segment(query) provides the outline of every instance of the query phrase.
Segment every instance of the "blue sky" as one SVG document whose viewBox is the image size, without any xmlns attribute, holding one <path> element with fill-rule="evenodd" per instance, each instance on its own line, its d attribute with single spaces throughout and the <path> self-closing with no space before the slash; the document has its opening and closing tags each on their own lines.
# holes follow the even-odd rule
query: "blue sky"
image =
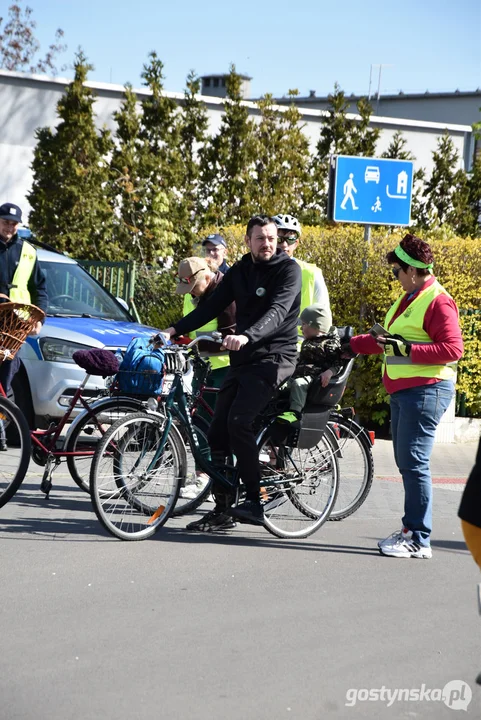
<svg viewBox="0 0 481 720">
<path fill-rule="evenodd" d="M 159 0 L 137 0 L 127 3 L 123 0 L 28 0 L 37 22 L 37 34 L 43 47 L 47 47 L 57 27 L 64 29 L 68 50 L 63 61 L 71 64 L 75 49 L 80 45 L 95 68 L 89 79 L 122 84 L 129 80 L 135 87 L 140 87 L 140 73 L 149 51 L 155 49 L 165 65 L 166 90 L 183 91 L 187 73 L 193 68 L 198 74 L 227 72 L 230 63 L 235 63 L 237 70 L 252 76 L 252 97 L 269 92 L 281 97 L 291 88 L 297 88 L 303 96 L 315 89 L 318 95 L 328 94 L 337 81 L 346 92 L 367 93 L 371 64 L 383 64 L 381 92 L 409 92 L 471 90 L 481 87 L 481 0 L 345 0 L 245 1 L 236 3 L 217 0 L 182 0 L 178 2 Z M 4 15 L 12 0 L 0 0 L 0 14 Z M 377 90 L 378 68 L 373 68 L 373 91 Z M 71 70 L 61 73 L 69 78 Z"/>
</svg>

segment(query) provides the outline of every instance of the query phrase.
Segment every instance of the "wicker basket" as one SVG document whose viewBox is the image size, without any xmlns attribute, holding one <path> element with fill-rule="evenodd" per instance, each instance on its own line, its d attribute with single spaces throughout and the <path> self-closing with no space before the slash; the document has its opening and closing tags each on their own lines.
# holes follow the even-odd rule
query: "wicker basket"
<svg viewBox="0 0 481 720">
<path fill-rule="evenodd" d="M 45 316 L 44 312 L 36 306 L 28 304 L 10 302 L 0 303 L 0 363 L 7 359 L 13 359 L 28 335 L 36 326 L 37 322 L 43 320 Z"/>
</svg>

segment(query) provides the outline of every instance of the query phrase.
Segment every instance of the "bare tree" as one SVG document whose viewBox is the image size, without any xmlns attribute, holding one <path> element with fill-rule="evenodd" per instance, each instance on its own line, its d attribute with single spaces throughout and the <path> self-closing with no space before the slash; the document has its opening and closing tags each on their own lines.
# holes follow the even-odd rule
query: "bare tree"
<svg viewBox="0 0 481 720">
<path fill-rule="evenodd" d="M 34 73 L 48 73 L 54 75 L 58 72 L 55 63 L 56 57 L 67 49 L 66 45 L 61 42 L 64 35 L 63 29 L 56 29 L 54 42 L 50 45 L 44 57 L 39 59 L 40 44 L 35 35 L 35 31 L 37 24 L 32 18 L 33 10 L 26 5 L 24 9 L 18 4 L 12 4 L 8 9 L 8 18 L 0 17 L 0 68 L 12 71 L 24 71 Z"/>
</svg>

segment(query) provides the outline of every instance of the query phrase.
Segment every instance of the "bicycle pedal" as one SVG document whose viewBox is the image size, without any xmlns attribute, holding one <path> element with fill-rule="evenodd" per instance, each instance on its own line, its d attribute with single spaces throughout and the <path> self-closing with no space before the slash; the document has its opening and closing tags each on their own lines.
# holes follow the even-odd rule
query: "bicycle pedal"
<svg viewBox="0 0 481 720">
<path fill-rule="evenodd" d="M 50 478 L 48 477 L 44 477 L 41 482 L 40 487 L 41 492 L 42 492 L 46 495 L 46 499 L 48 499 L 49 494 L 52 488 L 52 482 Z"/>
</svg>

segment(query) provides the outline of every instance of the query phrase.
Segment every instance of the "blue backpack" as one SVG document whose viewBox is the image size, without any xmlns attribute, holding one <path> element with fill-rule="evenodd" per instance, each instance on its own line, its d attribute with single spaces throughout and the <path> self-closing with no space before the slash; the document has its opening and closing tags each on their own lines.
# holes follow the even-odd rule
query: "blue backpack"
<svg viewBox="0 0 481 720">
<path fill-rule="evenodd" d="M 129 344 L 119 368 L 117 379 L 120 392 L 127 394 L 154 396 L 161 394 L 165 372 L 165 355 L 163 349 L 154 347 L 147 338 L 133 338 Z"/>
</svg>

